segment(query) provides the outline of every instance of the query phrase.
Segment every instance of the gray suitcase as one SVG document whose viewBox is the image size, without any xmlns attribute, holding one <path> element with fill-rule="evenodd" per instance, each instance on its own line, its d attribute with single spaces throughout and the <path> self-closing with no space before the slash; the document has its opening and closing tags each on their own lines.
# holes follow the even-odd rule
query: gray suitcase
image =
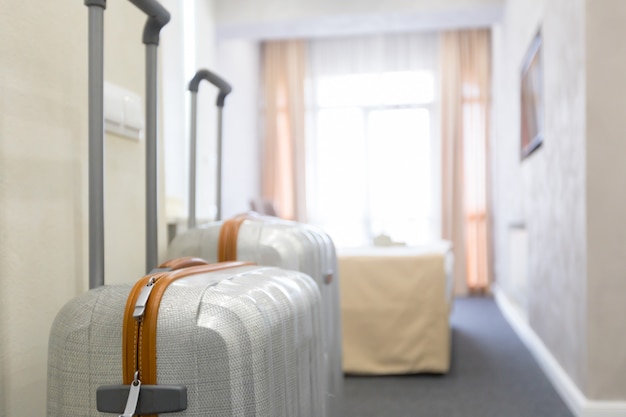
<svg viewBox="0 0 626 417">
<path fill-rule="evenodd" d="M 320 293 L 314 281 L 303 273 L 242 263 L 209 264 L 197 258 L 177 258 L 152 270 L 134 285 L 104 286 L 102 223 L 102 94 L 102 25 L 104 1 L 87 0 L 90 11 L 90 280 L 91 290 L 69 302 L 56 317 L 51 330 L 48 356 L 47 413 L 48 417 L 95 416 L 110 413 L 126 416 L 170 413 L 181 416 L 324 416 L 325 380 L 321 372 L 323 362 L 320 331 Z M 150 16 L 144 32 L 144 41 L 147 45 L 148 97 L 147 114 L 147 169 L 156 168 L 156 143 L 155 90 L 156 47 L 160 30 L 170 16 L 157 2 L 135 0 L 135 4 Z M 148 269 L 153 268 L 157 256 L 150 248 L 156 240 L 156 214 L 148 214 Z M 156 197 L 148 182 L 148 207 Z"/>
<path fill-rule="evenodd" d="M 226 263 L 194 266 L 147 275 L 134 286 L 104 286 L 90 291 L 67 304 L 54 320 L 49 344 L 48 417 L 97 416 L 102 411 L 126 416 L 172 412 L 182 416 L 285 416 L 316 417 L 324 415 L 323 404 L 324 379 L 321 369 L 320 325 L 319 320 L 320 297 L 315 283 L 305 274 L 273 268 Z M 142 296 L 155 276 L 156 282 L 142 313 Z M 140 397 L 132 399 L 134 389 Z"/>
</svg>

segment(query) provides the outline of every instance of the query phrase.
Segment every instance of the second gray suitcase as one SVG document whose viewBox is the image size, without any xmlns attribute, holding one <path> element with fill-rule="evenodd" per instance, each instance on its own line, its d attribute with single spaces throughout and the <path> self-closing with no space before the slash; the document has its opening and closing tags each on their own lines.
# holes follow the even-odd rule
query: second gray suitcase
<svg viewBox="0 0 626 417">
<path fill-rule="evenodd" d="M 210 262 L 227 261 L 248 261 L 302 272 L 314 279 L 318 286 L 322 297 L 321 306 L 322 338 L 327 391 L 325 401 L 326 413 L 332 417 L 340 417 L 339 405 L 342 396 L 343 384 L 341 315 L 339 305 L 339 280 L 336 253 L 331 239 L 321 230 L 310 225 L 284 220 L 274 217 L 247 214 L 232 218 L 222 222 L 213 222 L 188 231 L 178 236 L 172 241 L 168 250 L 168 257 L 195 256 L 205 259 Z"/>
<path fill-rule="evenodd" d="M 315 280 L 319 287 L 322 298 L 322 308 L 321 312 L 324 365 L 327 389 L 324 406 L 328 415 L 332 417 L 339 417 L 339 404 L 343 389 L 342 344 L 341 323 L 339 303 L 339 278 L 335 248 L 329 236 L 318 228 L 305 224 L 268 216 L 261 216 L 251 213 L 233 217 L 227 220 L 208 223 L 196 229 L 196 156 L 197 134 L 196 130 L 197 110 L 197 95 L 201 81 L 205 80 L 217 87 L 219 91 L 216 104 L 218 109 L 217 128 L 217 177 L 216 181 L 217 219 L 221 219 L 221 204 L 222 112 L 226 97 L 231 91 L 230 85 L 216 74 L 202 68 L 197 72 L 189 84 L 191 99 L 189 204 L 188 230 L 173 239 L 167 253 L 169 258 L 185 256 L 197 256 L 212 262 L 241 260 L 304 272 Z"/>
</svg>

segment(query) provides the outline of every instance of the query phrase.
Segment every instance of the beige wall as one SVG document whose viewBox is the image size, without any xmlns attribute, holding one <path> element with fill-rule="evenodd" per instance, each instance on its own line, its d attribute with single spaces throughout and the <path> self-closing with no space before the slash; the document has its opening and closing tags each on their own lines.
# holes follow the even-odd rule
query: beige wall
<svg viewBox="0 0 626 417">
<path fill-rule="evenodd" d="M 576 384 L 584 390 L 587 337 L 585 327 L 587 243 L 585 217 L 586 210 L 585 119 L 585 45 L 584 0 L 550 0 L 545 2 L 542 21 L 544 69 L 546 132 L 544 146 L 523 162 L 525 219 L 529 238 L 529 272 L 528 300 L 530 324 Z"/>
<path fill-rule="evenodd" d="M 586 114 L 587 158 L 587 188 L 588 260 L 587 279 L 588 307 L 587 315 L 588 353 L 587 373 L 588 377 L 586 390 L 589 396 L 600 399 L 626 399 L 626 330 L 625 326 L 626 310 L 626 224 L 624 217 L 626 210 L 626 148 L 624 118 L 626 107 L 626 45 L 624 41 L 624 23 L 626 19 L 626 3 L 618 0 L 596 0 L 587 2 L 586 58 L 587 110 Z"/>
<path fill-rule="evenodd" d="M 523 224 L 525 220 L 524 205 L 524 179 L 519 149 L 520 111 L 519 100 L 520 66 L 527 48 L 540 25 L 543 8 L 543 0 L 509 1 L 505 10 L 503 23 L 493 27 L 493 67 L 492 124 L 493 132 L 490 143 L 493 185 L 492 192 L 494 219 L 494 246 L 496 250 L 494 261 L 494 272 L 498 285 L 524 310 L 527 305 L 527 297 L 524 291 L 528 284 L 527 282 L 516 283 L 511 277 L 509 268 L 516 263 L 516 259 L 509 259 L 515 225 Z M 520 263 L 528 263 L 523 258 Z"/>
<path fill-rule="evenodd" d="M 82 156 L 86 148 L 82 142 L 86 131 L 85 88 L 86 81 L 84 39 L 86 31 L 84 5 L 68 1 L 65 8 L 51 3 L 18 2 L 8 11 L 0 15 L 0 63 L 0 153 L 2 215 L 0 219 L 0 285 L 3 289 L 2 320 L 4 337 L 0 341 L 5 355 L 0 385 L 6 401 L 4 413 L 8 416 L 44 415 L 47 337 L 52 319 L 64 301 L 85 288 L 84 237 L 86 226 L 83 201 L 85 190 L 82 178 L 86 168 Z"/>
<path fill-rule="evenodd" d="M 40 416 L 45 414 L 47 345 L 49 329 L 55 314 L 66 301 L 87 289 L 87 140 L 87 65 L 87 10 L 82 1 L 64 0 L 60 2 L 15 2 L 0 16 L 0 289 L 0 416 Z M 106 140 L 106 231 L 107 235 L 106 278 L 109 283 L 133 281 L 144 272 L 144 142 L 135 142 L 109 135 Z M 106 52 L 105 79 L 142 95 L 144 91 L 144 56 L 141 35 L 144 18 L 128 1 L 109 2 L 106 14 Z"/>
<path fill-rule="evenodd" d="M 623 299 L 626 294 L 626 259 L 622 253 L 626 243 L 626 226 L 623 221 L 626 205 L 623 180 L 626 176 L 626 145 L 623 140 L 623 110 L 626 106 L 626 48 L 621 41 L 626 13 L 626 5 L 619 1 L 553 0 L 508 0 L 504 24 L 495 31 L 494 124 L 494 195 L 497 285 L 512 299 L 521 300 L 530 325 L 585 397 L 591 400 L 626 400 L 626 337 L 623 326 L 626 309 Z M 535 31 L 540 26 L 543 34 L 546 134 L 543 146 L 526 160 L 519 162 L 519 72 L 524 53 Z M 528 260 L 527 293 L 519 295 L 510 281 L 508 251 L 510 222 L 525 222 L 528 233 Z"/>
<path fill-rule="evenodd" d="M 105 234 L 106 282 L 112 284 L 132 281 L 145 272 L 145 138 L 140 142 L 134 141 L 115 135 L 107 135 L 105 145 Z M 145 58 L 144 47 L 141 42 L 143 24 L 145 17 L 128 2 L 108 2 L 105 17 L 105 80 L 143 96 L 145 92 Z"/>
<path fill-rule="evenodd" d="M 509 0 L 503 25 L 496 33 L 498 49 L 495 56 L 494 123 L 494 207 L 495 211 L 496 273 L 497 285 L 515 299 L 519 299 L 531 326 L 568 375 L 584 393 L 586 378 L 586 275 L 585 174 L 585 87 L 584 0 Z M 542 30 L 546 130 L 544 144 L 526 160 L 520 162 L 519 91 L 521 65 L 530 42 L 538 29 Z M 510 224 L 522 221 L 527 226 L 528 248 L 526 294 L 517 294 L 510 281 L 508 251 L 511 235 Z"/>
</svg>

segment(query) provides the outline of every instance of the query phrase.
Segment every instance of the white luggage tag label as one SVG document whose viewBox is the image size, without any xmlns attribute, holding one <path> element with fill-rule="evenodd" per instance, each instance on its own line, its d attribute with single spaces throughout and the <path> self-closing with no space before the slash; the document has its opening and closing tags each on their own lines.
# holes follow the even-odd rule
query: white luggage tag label
<svg viewBox="0 0 626 417">
<path fill-rule="evenodd" d="M 130 386 L 130 390 L 126 406 L 124 412 L 120 417 L 134 417 L 137 407 L 141 385 L 141 381 L 138 378 L 138 372 L 136 372 L 134 380 Z"/>
</svg>

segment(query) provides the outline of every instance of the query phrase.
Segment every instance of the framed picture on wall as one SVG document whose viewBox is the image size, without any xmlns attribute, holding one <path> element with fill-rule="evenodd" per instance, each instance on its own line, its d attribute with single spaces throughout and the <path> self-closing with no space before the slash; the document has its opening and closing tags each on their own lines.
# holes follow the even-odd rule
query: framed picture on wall
<svg viewBox="0 0 626 417">
<path fill-rule="evenodd" d="M 523 62 L 521 72 L 521 159 L 527 158 L 530 154 L 540 147 L 544 139 L 544 82 L 542 56 L 542 38 L 540 30 L 533 39 L 528 49 Z"/>
</svg>

